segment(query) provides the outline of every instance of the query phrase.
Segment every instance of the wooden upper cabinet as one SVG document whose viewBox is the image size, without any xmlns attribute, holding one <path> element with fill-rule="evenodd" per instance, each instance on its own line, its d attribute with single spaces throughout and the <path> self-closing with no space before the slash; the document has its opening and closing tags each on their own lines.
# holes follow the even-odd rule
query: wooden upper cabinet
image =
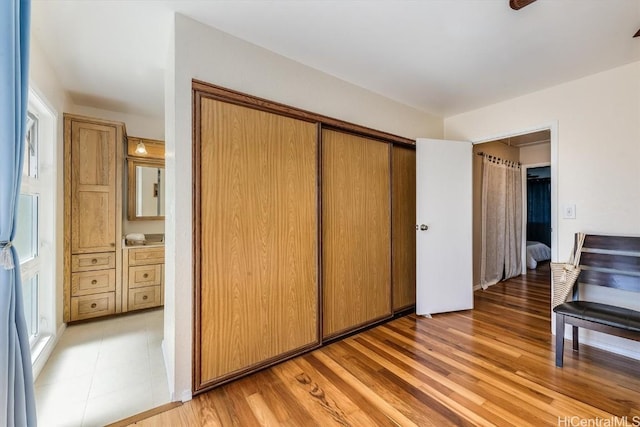
<svg viewBox="0 0 640 427">
<path fill-rule="evenodd" d="M 393 238 L 393 258 L 392 262 L 393 284 L 393 310 L 397 311 L 414 305 L 416 300 L 416 233 L 415 229 L 416 219 L 416 162 L 415 149 L 398 146 L 394 145 L 392 151 L 392 180 L 393 202 L 392 218 Z"/>
<path fill-rule="evenodd" d="M 331 130 L 322 130 L 322 217 L 323 239 L 323 334 L 325 338 L 337 335 L 391 315 L 391 231 L 390 144 L 371 139 Z"/>
<path fill-rule="evenodd" d="M 196 288 L 196 371 L 194 382 L 196 391 L 319 343 L 318 311 L 318 255 L 317 124 L 206 98 L 200 98 L 196 105 L 196 187 L 197 201 L 195 210 L 197 279 Z"/>
<path fill-rule="evenodd" d="M 117 236 L 116 223 L 121 214 L 117 209 L 116 160 L 117 144 L 121 143 L 116 127 L 79 121 L 71 121 L 71 189 L 72 193 L 71 208 L 71 250 L 73 254 L 115 251 Z"/>
</svg>

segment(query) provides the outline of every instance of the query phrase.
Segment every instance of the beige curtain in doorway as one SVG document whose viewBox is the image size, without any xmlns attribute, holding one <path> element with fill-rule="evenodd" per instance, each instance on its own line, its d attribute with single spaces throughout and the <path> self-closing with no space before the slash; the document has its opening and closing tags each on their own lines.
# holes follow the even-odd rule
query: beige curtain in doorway
<svg viewBox="0 0 640 427">
<path fill-rule="evenodd" d="M 506 177 L 505 228 L 505 248 L 504 279 L 506 279 L 520 275 L 522 271 L 522 258 L 521 254 L 522 244 L 522 183 L 520 165 L 508 162 L 505 166 Z"/>
<path fill-rule="evenodd" d="M 483 289 L 497 283 L 503 279 L 513 277 L 521 273 L 521 244 L 522 222 L 521 177 L 519 164 L 507 161 L 484 154 L 483 159 L 482 192 L 482 240 L 481 271 L 480 283 Z"/>
</svg>

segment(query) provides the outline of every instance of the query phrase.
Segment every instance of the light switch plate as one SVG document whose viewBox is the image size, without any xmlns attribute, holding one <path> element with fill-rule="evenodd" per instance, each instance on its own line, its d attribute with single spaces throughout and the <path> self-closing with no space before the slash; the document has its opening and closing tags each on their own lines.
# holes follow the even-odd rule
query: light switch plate
<svg viewBox="0 0 640 427">
<path fill-rule="evenodd" d="M 563 218 L 566 219 L 575 219 L 576 217 L 576 205 L 574 204 L 568 204 L 563 206 Z"/>
</svg>

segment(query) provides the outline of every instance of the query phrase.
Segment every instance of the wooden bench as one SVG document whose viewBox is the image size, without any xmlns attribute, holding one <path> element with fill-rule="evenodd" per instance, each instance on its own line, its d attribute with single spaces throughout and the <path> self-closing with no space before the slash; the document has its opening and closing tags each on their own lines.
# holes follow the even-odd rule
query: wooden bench
<svg viewBox="0 0 640 427">
<path fill-rule="evenodd" d="M 579 283 L 637 292 L 640 292 L 640 237 L 628 237 L 593 235 L 587 235 L 583 246 L 580 263 L 581 271 L 572 293 L 572 300 L 554 307 L 556 322 L 556 366 L 563 367 L 564 333 L 566 324 L 572 325 L 573 350 L 578 351 L 579 342 L 578 335 L 578 328 L 584 328 L 634 340 L 640 341 L 640 311 L 579 299 Z"/>
</svg>

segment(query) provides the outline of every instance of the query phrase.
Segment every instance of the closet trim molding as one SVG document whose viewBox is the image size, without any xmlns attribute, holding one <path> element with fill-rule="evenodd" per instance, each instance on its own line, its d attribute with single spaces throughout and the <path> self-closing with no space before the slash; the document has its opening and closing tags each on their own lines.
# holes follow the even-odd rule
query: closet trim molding
<svg viewBox="0 0 640 427">
<path fill-rule="evenodd" d="M 194 93 L 199 92 L 200 96 L 204 96 L 223 101 L 278 114 L 310 122 L 320 123 L 326 127 L 348 132 L 400 145 L 415 147 L 415 140 L 344 121 L 265 99 L 208 83 L 193 78 L 192 83 L 192 90 Z"/>
</svg>

